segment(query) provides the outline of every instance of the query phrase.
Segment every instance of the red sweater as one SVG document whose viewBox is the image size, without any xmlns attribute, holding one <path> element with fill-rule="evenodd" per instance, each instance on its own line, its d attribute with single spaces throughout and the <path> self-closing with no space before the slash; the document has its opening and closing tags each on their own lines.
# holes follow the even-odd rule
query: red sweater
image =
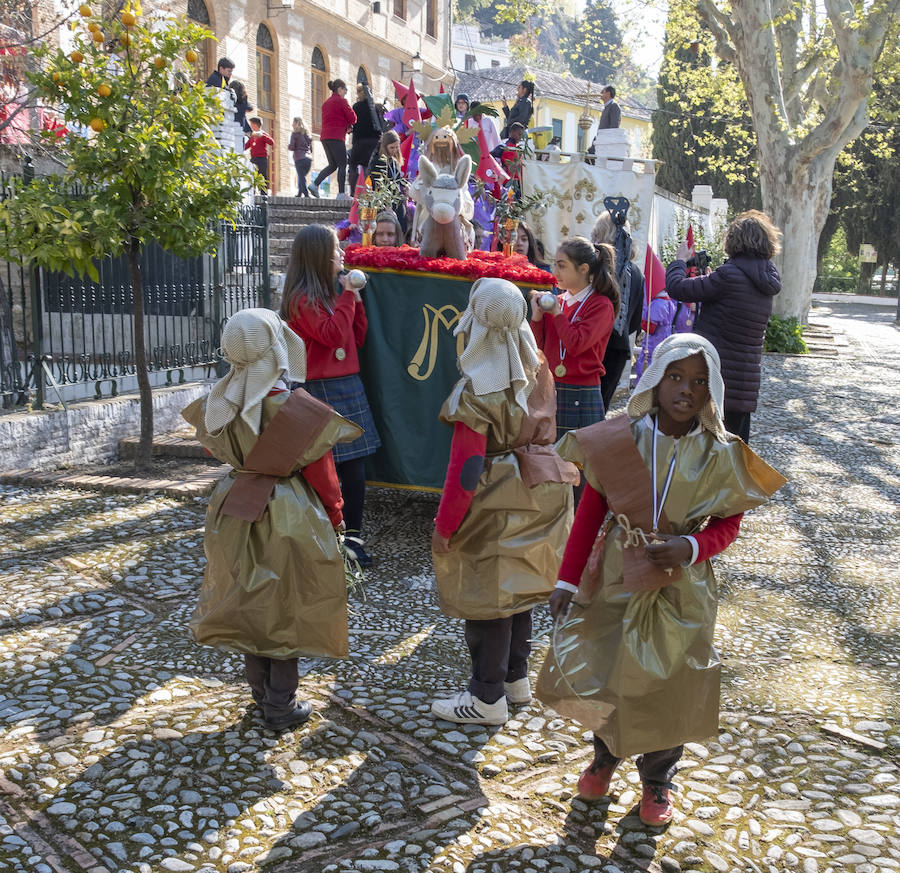
<svg viewBox="0 0 900 873">
<path fill-rule="evenodd" d="M 344 140 L 348 132 L 348 128 L 356 122 L 357 116 L 346 99 L 334 91 L 331 96 L 323 102 L 321 110 L 320 140 L 331 139 Z"/>
<path fill-rule="evenodd" d="M 340 295 L 332 313 L 325 309 L 318 309 L 311 305 L 305 296 L 298 296 L 288 325 L 303 339 L 306 348 L 308 379 L 336 378 L 359 373 L 358 347 L 364 343 L 368 325 L 365 309 L 352 292 L 346 291 Z M 335 351 L 340 348 L 346 353 L 342 360 L 335 357 Z"/>
<path fill-rule="evenodd" d="M 598 533 L 607 513 L 609 503 L 587 482 L 577 509 L 558 576 L 559 580 L 578 586 Z M 723 518 L 711 518 L 705 529 L 692 535 L 698 543 L 698 555 L 695 563 L 700 563 L 723 551 L 737 538 L 743 513 Z"/>
<path fill-rule="evenodd" d="M 270 135 L 261 130 L 249 136 L 244 147 L 245 150 L 249 148 L 251 157 L 255 158 L 268 157 L 268 148 L 274 145 L 274 141 Z"/>
<path fill-rule="evenodd" d="M 609 298 L 592 292 L 585 300 L 574 321 L 570 321 L 578 308 L 579 303 L 563 306 L 563 312 L 555 316 L 545 313 L 540 321 L 529 321 L 538 346 L 543 351 L 555 381 L 575 385 L 599 385 L 604 374 L 603 359 L 615 319 L 613 305 Z M 555 367 L 561 363 L 560 352 L 560 341 L 565 352 L 564 364 L 567 373 L 561 377 L 555 375 Z"/>
</svg>

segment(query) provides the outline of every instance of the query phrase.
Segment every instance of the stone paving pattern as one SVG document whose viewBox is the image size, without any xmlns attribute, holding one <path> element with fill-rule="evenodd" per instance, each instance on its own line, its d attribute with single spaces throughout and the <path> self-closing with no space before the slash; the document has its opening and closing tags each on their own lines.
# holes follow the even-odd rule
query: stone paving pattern
<svg viewBox="0 0 900 873">
<path fill-rule="evenodd" d="M 242 681 L 239 657 L 193 645 L 186 628 L 202 574 L 203 499 L 100 493 L 63 487 L 0 486 L 0 846 L 0 870 L 47 873 L 304 871 L 441 871 L 468 873 L 607 871 L 778 871 L 875 873 L 900 870 L 900 590 L 898 516 L 900 489 L 900 338 L 887 308 L 835 306 L 813 310 L 843 343 L 838 357 L 765 357 L 762 407 L 754 420 L 754 448 L 791 477 L 770 505 L 747 516 L 738 543 L 716 561 L 722 597 L 717 639 L 724 662 L 720 735 L 689 747 L 679 769 L 676 820 L 666 829 L 647 829 L 636 817 L 640 786 L 632 763 L 619 768 L 610 798 L 588 805 L 574 796 L 575 780 L 592 755 L 582 728 L 533 702 L 500 728 L 449 725 L 429 715 L 431 697 L 463 687 L 468 661 L 460 622 L 443 617 L 437 608 L 428 545 L 437 496 L 397 491 L 372 491 L 368 514 L 369 544 L 378 564 L 366 577 L 366 600 L 352 602 L 350 660 L 301 660 L 301 693 L 316 706 L 309 724 L 279 737 L 264 730 Z M 537 610 L 532 680 L 546 650 L 547 611 Z M 823 729 L 828 723 L 862 736 L 856 741 Z"/>
</svg>

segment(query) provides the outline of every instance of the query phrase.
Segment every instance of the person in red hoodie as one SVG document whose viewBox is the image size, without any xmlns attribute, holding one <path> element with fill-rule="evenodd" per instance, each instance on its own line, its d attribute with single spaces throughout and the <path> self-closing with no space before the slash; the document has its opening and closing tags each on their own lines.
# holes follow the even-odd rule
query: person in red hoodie
<svg viewBox="0 0 900 873">
<path fill-rule="evenodd" d="M 376 451 L 381 443 L 359 374 L 358 348 L 363 344 L 369 326 L 359 290 L 352 288 L 343 272 L 343 254 L 334 229 L 316 224 L 301 228 L 294 240 L 285 278 L 281 316 L 304 341 L 307 354 L 307 381 L 304 386 L 307 391 L 362 428 L 364 434 L 353 441 L 335 446 L 333 452 L 344 501 L 343 511 L 347 529 L 345 548 L 361 566 L 369 566 L 371 560 L 363 547 L 361 532 L 365 498 L 365 458 Z"/>
<path fill-rule="evenodd" d="M 576 236 L 563 241 L 557 249 L 552 267 L 560 294 L 547 311 L 538 303 L 544 292 L 532 291 L 530 295 L 532 308 L 531 327 L 538 345 L 544 353 L 556 382 L 557 412 L 557 439 L 569 431 L 580 428 L 604 419 L 605 413 L 600 383 L 605 372 L 603 360 L 620 304 L 620 297 L 615 272 L 615 250 L 608 244 L 594 244 L 584 237 Z"/>
<path fill-rule="evenodd" d="M 347 87 L 342 79 L 327 82 L 332 94 L 322 103 L 320 140 L 329 162 L 327 166 L 319 172 L 310 188 L 312 195 L 319 197 L 318 186 L 337 169 L 338 195 L 343 195 L 346 181 L 347 162 L 346 136 L 348 131 L 357 120 L 356 114 L 346 99 Z"/>
<path fill-rule="evenodd" d="M 269 149 L 274 146 L 274 140 L 269 134 L 262 130 L 262 120 L 258 117 L 253 117 L 248 120 L 252 131 L 245 144 L 244 148 L 250 150 L 250 160 L 265 181 L 264 191 L 269 192 Z"/>
</svg>

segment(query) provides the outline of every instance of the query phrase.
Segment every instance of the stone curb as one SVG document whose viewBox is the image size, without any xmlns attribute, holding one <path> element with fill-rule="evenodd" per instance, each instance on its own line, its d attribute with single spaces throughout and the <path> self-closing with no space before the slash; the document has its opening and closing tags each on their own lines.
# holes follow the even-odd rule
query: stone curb
<svg viewBox="0 0 900 873">
<path fill-rule="evenodd" d="M 0 484 L 21 485 L 54 485 L 109 493 L 158 494 L 179 498 L 202 497 L 210 494 L 217 482 L 232 469 L 229 465 L 209 467 L 209 471 L 194 473 L 184 479 L 150 479 L 82 474 L 63 471 L 42 472 L 28 469 L 8 471 L 0 474 Z"/>
</svg>

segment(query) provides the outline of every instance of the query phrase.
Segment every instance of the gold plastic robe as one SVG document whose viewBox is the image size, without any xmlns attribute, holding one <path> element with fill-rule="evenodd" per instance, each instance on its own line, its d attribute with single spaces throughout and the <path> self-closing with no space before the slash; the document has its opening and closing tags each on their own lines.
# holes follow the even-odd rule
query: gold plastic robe
<svg viewBox="0 0 900 873">
<path fill-rule="evenodd" d="M 555 398 L 553 381 L 543 361 L 529 400 L 528 414 L 515 402 L 513 389 L 476 396 L 465 378 L 450 396 L 460 400 L 452 414 L 450 398 L 440 412 L 440 420 L 451 424 L 458 421 L 487 437 L 486 460 L 468 512 L 452 538 L 450 553 L 433 555 L 440 607 L 449 616 L 473 620 L 486 620 L 511 616 L 546 601 L 554 587 L 573 516 L 572 483 L 579 481 L 575 466 L 560 459 L 552 445 L 555 434 Z"/>
<path fill-rule="evenodd" d="M 670 585 L 650 591 L 626 591 L 623 578 L 623 528 L 617 521 L 610 519 L 599 560 L 599 582 L 592 592 L 586 575 L 565 620 L 558 621 L 538 680 L 537 696 L 555 711 L 573 718 L 602 738 L 614 756 L 623 757 L 675 747 L 686 742 L 703 740 L 717 732 L 721 664 L 712 642 L 717 609 L 717 584 L 709 561 L 673 570 Z M 674 535 L 697 533 L 710 516 L 727 517 L 759 506 L 786 481 L 739 440 L 723 445 L 705 430 L 680 438 L 672 484 L 664 508 Z M 578 430 L 565 435 L 558 446 L 561 455 L 583 467 L 588 483 L 603 495 L 605 489 L 586 462 Z M 649 468 L 652 449 L 652 420 L 648 417 L 631 423 L 631 430 L 641 457 Z M 675 439 L 658 434 L 656 489 L 661 493 L 674 449 Z"/>
<path fill-rule="evenodd" d="M 323 456 L 337 442 L 356 438 L 361 430 L 335 412 L 296 463 L 295 474 L 278 480 L 260 520 L 250 522 L 221 511 L 235 480 L 235 472 L 219 481 L 208 505 L 204 543 L 207 564 L 197 607 L 189 624 L 197 643 L 237 652 L 282 659 L 305 655 L 342 657 L 348 654 L 347 601 L 344 565 L 333 527 L 316 492 L 297 471 Z M 200 398 L 181 413 L 197 430 L 197 438 L 216 458 L 239 469 L 259 438 L 239 416 L 214 437 L 204 427 L 205 398 Z M 261 433 L 267 427 L 289 395 L 284 393 L 263 399 Z"/>
</svg>

